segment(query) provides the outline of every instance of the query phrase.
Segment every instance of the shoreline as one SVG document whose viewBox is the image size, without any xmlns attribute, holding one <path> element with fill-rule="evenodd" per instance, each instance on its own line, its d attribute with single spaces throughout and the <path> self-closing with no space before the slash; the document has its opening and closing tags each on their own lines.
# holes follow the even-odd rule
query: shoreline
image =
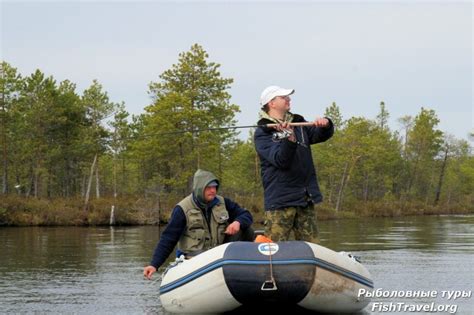
<svg viewBox="0 0 474 315">
<path fill-rule="evenodd" d="M 93 200 L 85 210 L 82 200 L 77 198 L 65 199 L 45 199 L 27 198 L 15 196 L 4 196 L 0 198 L 2 206 L 0 206 L 0 227 L 13 226 L 109 226 L 111 207 L 115 204 L 115 226 L 163 225 L 167 223 L 176 200 L 180 198 L 175 196 L 164 199 L 124 198 L 119 199 L 103 198 Z M 398 217 L 432 215 L 463 215 L 474 214 L 474 208 L 462 204 L 433 206 L 414 201 L 409 202 L 391 201 L 370 201 L 368 202 L 359 202 L 347 203 L 341 211 L 337 212 L 333 210 L 332 205 L 324 202 L 316 206 L 318 221 L 335 220 L 342 220 L 360 218 Z M 252 213 L 255 223 L 264 223 L 264 213 L 261 207 L 261 200 L 254 200 L 240 203 L 250 205 L 246 208 Z M 240 197 L 242 201 L 248 198 Z"/>
</svg>

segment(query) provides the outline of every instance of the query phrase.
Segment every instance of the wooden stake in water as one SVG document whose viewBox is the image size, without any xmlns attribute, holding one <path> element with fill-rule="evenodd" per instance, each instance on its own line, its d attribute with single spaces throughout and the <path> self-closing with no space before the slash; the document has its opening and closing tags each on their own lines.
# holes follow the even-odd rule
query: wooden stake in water
<svg viewBox="0 0 474 315">
<path fill-rule="evenodd" d="M 113 205 L 112 204 L 111 209 L 110 218 L 109 225 L 115 225 L 115 206 Z"/>
</svg>

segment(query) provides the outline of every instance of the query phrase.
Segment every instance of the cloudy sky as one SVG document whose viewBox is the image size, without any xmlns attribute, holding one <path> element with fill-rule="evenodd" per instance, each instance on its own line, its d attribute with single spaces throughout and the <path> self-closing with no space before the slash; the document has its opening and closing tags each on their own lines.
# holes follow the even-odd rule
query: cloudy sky
<svg viewBox="0 0 474 315">
<path fill-rule="evenodd" d="M 266 86 L 274 84 L 296 89 L 292 102 L 292 110 L 310 119 L 323 114 L 325 108 L 333 102 L 337 102 L 345 119 L 355 116 L 374 118 L 378 113 L 380 101 L 384 101 L 390 114 L 390 125 L 393 130 L 401 129 L 396 119 L 405 115 L 415 116 L 423 107 L 435 110 L 441 121 L 438 128 L 459 138 L 467 139 L 467 134 L 474 129 L 473 91 L 473 39 L 472 26 L 473 4 L 469 1 L 250 1 L 112 1 L 1 1 L 1 36 L 0 57 L 18 69 L 25 77 L 38 68 L 59 81 L 68 79 L 77 84 L 79 94 L 97 78 L 114 102 L 124 101 L 129 112 L 139 115 L 150 102 L 147 93 L 149 82 L 158 80 L 159 75 L 177 61 L 179 53 L 190 49 L 192 44 L 199 43 L 210 54 L 210 60 L 221 64 L 222 76 L 235 79 L 231 89 L 232 101 L 242 109 L 237 117 L 241 125 L 254 124 L 257 119 L 259 95 Z"/>
</svg>

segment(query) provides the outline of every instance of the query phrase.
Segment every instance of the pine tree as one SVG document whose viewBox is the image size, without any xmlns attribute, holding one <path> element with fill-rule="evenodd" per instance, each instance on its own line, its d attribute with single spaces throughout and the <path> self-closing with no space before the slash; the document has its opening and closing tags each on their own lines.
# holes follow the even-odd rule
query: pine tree
<svg viewBox="0 0 474 315">
<path fill-rule="evenodd" d="M 12 67 L 11 65 L 5 62 L 1 62 L 0 67 L 0 135 L 0 139 L 2 154 L 2 194 L 6 194 L 10 191 L 9 186 L 9 165 L 11 160 L 10 151 L 12 127 L 12 111 L 14 104 L 18 99 L 22 81 L 21 75 L 17 73 L 17 69 Z"/>
<path fill-rule="evenodd" d="M 408 194 L 411 194 L 412 189 L 415 188 L 415 193 L 418 198 L 427 198 L 430 190 L 434 185 L 435 178 L 432 176 L 433 162 L 441 147 L 443 133 L 435 128 L 439 122 L 434 110 L 430 110 L 421 108 L 421 112 L 415 117 L 413 129 L 408 133 L 407 154 L 409 175 L 407 187 Z"/>
<path fill-rule="evenodd" d="M 234 141 L 235 131 L 227 130 L 216 132 L 196 132 L 196 130 L 209 128 L 235 125 L 235 113 L 239 111 L 239 107 L 230 103 L 230 95 L 227 91 L 234 80 L 227 78 L 222 78 L 219 71 L 220 65 L 216 63 L 208 61 L 208 55 L 200 45 L 194 44 L 189 51 L 180 54 L 178 63 L 160 75 L 160 81 L 151 83 L 149 93 L 154 100 L 153 104 L 146 108 L 146 113 L 143 117 L 145 138 L 139 145 L 141 150 L 147 151 L 145 155 L 152 168 L 147 172 L 148 176 L 146 180 L 153 182 L 157 181 L 167 189 L 177 189 L 184 193 L 190 190 L 192 181 L 192 176 L 197 168 L 212 170 L 219 177 L 223 172 L 223 163 L 226 157 L 226 148 Z M 189 131 L 184 133 L 168 134 L 173 131 Z"/>
<path fill-rule="evenodd" d="M 380 111 L 376 118 L 377 123 L 380 128 L 382 129 L 386 129 L 388 126 L 388 119 L 390 115 L 389 114 L 387 110 L 386 111 L 385 103 L 382 101 L 380 104 Z"/>
<path fill-rule="evenodd" d="M 338 130 L 342 128 L 344 123 L 342 115 L 341 115 L 339 107 L 336 104 L 336 102 L 333 102 L 330 106 L 325 109 L 325 114 L 324 112 L 325 117 L 327 117 L 331 119 L 336 130 Z"/>
<path fill-rule="evenodd" d="M 106 151 L 106 142 L 109 136 L 108 132 L 103 125 L 103 121 L 111 116 L 114 112 L 116 108 L 116 104 L 112 103 L 109 99 L 107 92 L 103 91 L 103 87 L 97 80 L 93 80 L 92 85 L 84 91 L 81 101 L 86 110 L 86 118 L 89 122 L 90 128 L 86 132 L 84 136 L 84 142 L 88 144 L 84 153 L 84 155 L 91 154 L 91 158 L 92 162 L 90 168 L 89 177 L 85 191 L 85 209 L 87 209 L 88 205 L 90 191 L 92 184 L 92 180 L 95 174 L 95 179 L 96 197 L 100 198 L 99 160 L 100 156 Z"/>
</svg>

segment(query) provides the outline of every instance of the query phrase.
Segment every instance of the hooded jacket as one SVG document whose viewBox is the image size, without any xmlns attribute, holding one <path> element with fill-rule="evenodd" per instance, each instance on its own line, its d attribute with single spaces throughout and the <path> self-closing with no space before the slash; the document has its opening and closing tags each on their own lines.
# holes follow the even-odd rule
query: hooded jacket
<svg viewBox="0 0 474 315">
<path fill-rule="evenodd" d="M 225 235 L 224 233 L 228 224 L 229 215 L 225 205 L 224 197 L 218 196 L 207 205 L 205 201 L 204 194 L 205 189 L 212 181 L 219 185 L 217 178 L 211 172 L 199 170 L 194 174 L 193 187 L 193 193 L 178 203 L 185 215 L 186 219 L 186 227 L 178 242 L 178 246 L 180 250 L 188 254 L 194 252 L 206 250 L 223 243 Z"/>
<path fill-rule="evenodd" d="M 212 181 L 216 181 L 218 185 L 220 183 L 213 174 L 209 172 L 198 170 L 195 174 L 193 182 L 193 193 L 189 195 L 176 205 L 173 211 L 167 226 L 161 235 L 160 239 L 155 249 L 150 265 L 159 268 L 166 260 L 180 240 L 185 234 L 189 232 L 188 219 L 181 205 L 186 206 L 183 201 L 190 202 L 201 213 L 195 212 L 207 220 L 211 218 L 213 208 L 218 204 L 223 204 L 228 214 L 227 224 L 236 221 L 241 223 L 241 230 L 245 230 L 251 226 L 253 219 L 249 211 L 243 208 L 232 200 L 218 196 L 208 204 L 205 203 L 203 194 L 205 187 Z M 178 247 L 177 256 L 187 253 Z"/>
<path fill-rule="evenodd" d="M 256 150 L 260 158 L 261 174 L 264 191 L 264 196 L 265 210 L 269 211 L 291 207 L 299 206 L 304 207 L 308 205 L 308 200 L 317 203 L 322 202 L 322 197 L 317 180 L 316 172 L 313 161 L 310 145 L 328 140 L 334 134 L 334 129 L 332 121 L 328 119 L 330 124 L 326 128 L 305 126 L 295 127 L 294 130 L 297 142 L 292 142 L 287 139 L 283 139 L 279 140 L 273 139 L 273 134 L 278 131 L 272 128 L 262 127 L 257 128 L 254 137 Z M 292 118 L 292 122 L 305 122 L 304 117 L 293 113 Z M 267 118 L 263 118 L 258 121 L 258 125 L 263 125 L 276 122 Z"/>
</svg>

